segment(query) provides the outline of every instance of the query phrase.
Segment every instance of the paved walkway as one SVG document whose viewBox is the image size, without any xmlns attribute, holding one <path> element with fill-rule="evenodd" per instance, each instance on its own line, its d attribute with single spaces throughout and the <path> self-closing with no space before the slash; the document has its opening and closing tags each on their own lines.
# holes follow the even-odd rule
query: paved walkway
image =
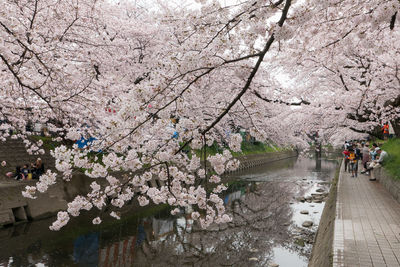
<svg viewBox="0 0 400 267">
<path fill-rule="evenodd" d="M 346 266 L 350 267 L 357 266 L 365 267 L 372 266 L 376 267 L 385 266 L 391 267 L 400 266 L 400 206 L 382 186 L 379 182 L 370 182 L 368 176 L 361 174 L 356 178 L 351 178 L 349 173 L 344 173 L 343 164 L 339 179 L 338 189 L 333 248 L 334 252 L 333 262 L 333 266 Z"/>
</svg>

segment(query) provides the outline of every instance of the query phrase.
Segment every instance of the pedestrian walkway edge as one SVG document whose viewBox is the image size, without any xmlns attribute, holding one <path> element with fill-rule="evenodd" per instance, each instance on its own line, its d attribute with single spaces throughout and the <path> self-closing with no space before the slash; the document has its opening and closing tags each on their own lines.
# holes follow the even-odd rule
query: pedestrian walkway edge
<svg viewBox="0 0 400 267">
<path fill-rule="evenodd" d="M 309 262 L 309 267 L 325 267 L 332 266 L 333 250 L 333 246 L 334 228 L 336 212 L 337 187 L 340 173 L 341 161 L 338 161 L 338 165 L 336 168 L 334 177 L 332 178 L 331 185 L 327 199 L 325 203 L 324 207 L 318 227 L 318 230 L 315 237 L 312 251 Z"/>
<path fill-rule="evenodd" d="M 332 267 L 345 266 L 341 264 L 344 262 L 344 243 L 342 213 L 342 204 L 339 200 L 339 196 L 336 199 L 336 211 L 334 227 L 333 246 L 333 262 Z M 337 196 L 338 196 L 341 189 L 341 185 L 343 177 L 344 172 L 344 164 L 341 164 L 339 175 L 337 183 Z"/>
</svg>

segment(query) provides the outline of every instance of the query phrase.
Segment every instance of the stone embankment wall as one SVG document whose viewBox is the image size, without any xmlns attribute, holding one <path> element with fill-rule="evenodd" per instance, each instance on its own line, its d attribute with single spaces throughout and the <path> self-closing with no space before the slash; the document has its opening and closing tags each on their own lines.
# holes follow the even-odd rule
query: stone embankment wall
<svg viewBox="0 0 400 267">
<path fill-rule="evenodd" d="M 263 154 L 255 154 L 237 157 L 238 160 L 240 160 L 240 165 L 238 169 L 234 171 L 235 172 L 241 171 L 257 166 L 272 162 L 289 158 L 295 157 L 299 154 L 298 153 L 297 151 L 284 151 L 280 152 L 276 152 Z M 227 174 L 232 173 L 232 172 L 228 172 Z"/>
<path fill-rule="evenodd" d="M 238 169 L 234 171 L 226 172 L 223 175 L 224 178 L 229 177 L 230 174 L 246 170 L 247 169 L 265 164 L 272 162 L 290 158 L 298 156 L 298 151 L 284 151 L 282 152 L 276 152 L 261 154 L 255 154 L 237 157 L 236 158 L 241 161 Z M 157 176 L 150 181 L 146 182 L 149 187 L 158 187 L 166 185 L 166 182 L 158 179 Z M 207 163 L 207 172 L 210 173 L 213 171 L 210 165 Z M 197 180 L 196 186 L 205 181 L 203 180 Z M 203 165 L 203 162 L 200 164 Z"/>
<path fill-rule="evenodd" d="M 22 197 L 21 192 L 28 183 L 20 183 L 18 184 L 14 184 L 0 185 L 0 225 L 15 224 L 29 220 L 45 218 L 53 215 L 60 210 L 66 208 L 67 201 L 64 197 L 65 195 L 60 186 L 52 187 L 46 194 L 38 194 L 38 198 L 34 200 Z"/>
<path fill-rule="evenodd" d="M 44 164 L 45 168 L 54 168 L 54 160 L 47 149 L 45 154 L 37 155 L 31 155 L 27 153 L 25 145 L 21 140 L 15 140 L 9 139 L 5 142 L 0 142 L 0 162 L 4 161 L 7 163 L 6 167 L 0 167 L 0 174 L 1 178 L 0 181 L 4 179 L 5 173 L 10 171 L 14 173 L 16 165 L 21 167 L 25 164 L 29 164 L 35 162 L 37 158 L 41 158 Z"/>
<path fill-rule="evenodd" d="M 44 194 L 38 194 L 38 198 L 35 200 L 24 198 L 20 192 L 24 189 L 26 185 L 33 185 L 36 181 L 16 181 L 6 176 L 6 172 L 14 172 L 17 165 L 21 167 L 25 164 L 29 165 L 35 162 L 39 156 L 42 160 L 46 169 L 54 167 L 54 160 L 47 149 L 46 154 L 36 155 L 31 155 L 27 153 L 25 145 L 21 140 L 8 139 L 6 142 L 0 142 L 0 162 L 4 161 L 8 164 L 4 167 L 0 167 L 0 225 L 15 224 L 32 219 L 38 219 L 52 215 L 59 210 L 65 208 L 67 201 L 63 197 L 65 195 L 61 186 L 52 187 L 48 193 Z"/>
<path fill-rule="evenodd" d="M 36 200 L 23 197 L 21 192 L 29 185 L 31 186 L 35 184 L 38 180 L 24 181 L 17 181 L 13 180 L 9 181 L 2 181 L 0 184 L 0 226 L 3 225 L 17 224 L 29 220 L 36 220 L 54 216 L 58 211 L 67 209 L 67 203 L 73 200 L 75 196 L 89 191 L 92 180 L 82 174 L 78 174 L 73 177 L 70 182 L 61 181 L 50 187 L 48 191 L 42 194 L 38 192 Z"/>
<path fill-rule="evenodd" d="M 389 191 L 392 196 L 400 203 L 400 180 L 393 177 L 386 172 L 384 168 L 380 168 L 378 169 L 373 170 L 375 173 L 376 171 L 375 176 L 380 183 L 384 186 L 387 191 Z"/>
</svg>

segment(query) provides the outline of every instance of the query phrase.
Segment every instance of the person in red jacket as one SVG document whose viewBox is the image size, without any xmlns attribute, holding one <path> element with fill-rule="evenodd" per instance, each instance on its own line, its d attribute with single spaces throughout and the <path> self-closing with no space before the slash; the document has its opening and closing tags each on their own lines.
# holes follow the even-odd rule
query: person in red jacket
<svg viewBox="0 0 400 267">
<path fill-rule="evenodd" d="M 349 157 L 350 153 L 347 147 L 346 146 L 343 152 L 342 152 L 344 156 L 345 170 L 346 172 L 349 169 L 350 172 L 350 168 L 348 168 L 349 162 Z"/>
<path fill-rule="evenodd" d="M 382 127 L 383 137 L 384 135 L 384 140 L 387 140 L 389 136 L 389 125 L 387 121 Z"/>
</svg>

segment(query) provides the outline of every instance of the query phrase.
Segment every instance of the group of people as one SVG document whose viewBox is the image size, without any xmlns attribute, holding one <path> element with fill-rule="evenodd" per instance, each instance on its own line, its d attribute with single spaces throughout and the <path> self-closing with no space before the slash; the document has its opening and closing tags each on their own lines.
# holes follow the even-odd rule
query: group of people
<svg viewBox="0 0 400 267">
<path fill-rule="evenodd" d="M 362 158 L 362 154 L 358 144 L 346 141 L 344 147 L 343 153 L 344 157 L 345 171 L 352 173 L 352 177 L 357 177 L 358 171 L 358 163 L 361 158 Z"/>
<path fill-rule="evenodd" d="M 385 159 L 388 155 L 386 151 L 382 150 L 376 143 L 373 143 L 371 148 L 369 147 L 369 143 L 361 142 L 356 142 L 346 141 L 344 147 L 343 153 L 344 157 L 345 171 L 352 173 L 351 177 L 357 177 L 358 173 L 358 165 L 360 160 L 362 161 L 362 165 L 363 169 L 361 172 L 371 176 L 370 181 L 375 181 L 376 179 L 373 170 L 379 168 L 383 165 Z"/>
<path fill-rule="evenodd" d="M 38 158 L 35 163 L 27 164 L 23 165 L 23 167 L 17 166 L 15 172 L 9 172 L 5 175 L 16 180 L 22 180 L 39 179 L 39 178 L 44 172 L 44 165 L 41 159 L 39 158 Z"/>
</svg>

